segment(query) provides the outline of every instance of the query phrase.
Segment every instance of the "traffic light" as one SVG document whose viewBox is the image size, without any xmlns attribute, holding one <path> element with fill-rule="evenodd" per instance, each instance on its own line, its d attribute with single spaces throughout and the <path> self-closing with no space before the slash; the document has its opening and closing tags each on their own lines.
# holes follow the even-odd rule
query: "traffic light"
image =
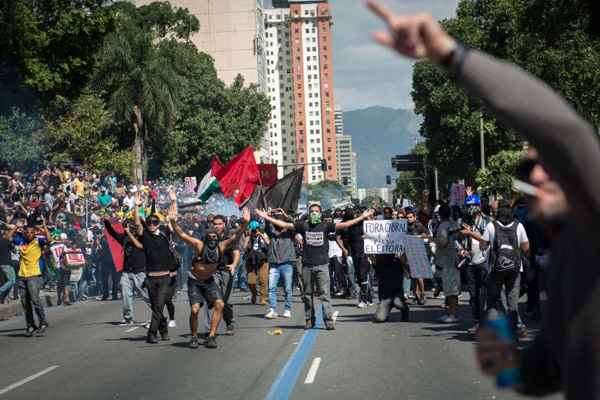
<svg viewBox="0 0 600 400">
<path fill-rule="evenodd" d="M 391 177 L 392 176 L 388 175 L 386 177 L 386 183 L 387 185 L 391 185 L 392 182 Z"/>
<path fill-rule="evenodd" d="M 327 163 L 326 159 L 321 159 L 321 165 L 320 167 L 323 172 L 326 172 L 327 170 Z"/>
<path fill-rule="evenodd" d="M 422 169 L 423 167 L 424 160 L 422 155 L 406 154 L 408 155 L 398 155 L 392 158 L 392 167 L 399 171 L 414 171 Z"/>
</svg>

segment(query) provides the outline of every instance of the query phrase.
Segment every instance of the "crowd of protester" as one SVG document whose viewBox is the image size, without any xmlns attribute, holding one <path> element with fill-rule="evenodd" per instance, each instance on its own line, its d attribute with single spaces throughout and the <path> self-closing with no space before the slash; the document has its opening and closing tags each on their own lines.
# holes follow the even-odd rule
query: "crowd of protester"
<svg viewBox="0 0 600 400">
<path fill-rule="evenodd" d="M 201 330 L 196 323 L 191 323 L 195 347 L 203 338 L 208 347 L 216 346 L 214 338 L 220 318 L 226 322 L 227 334 L 234 335 L 234 312 L 229 300 L 234 289 L 247 291 L 249 302 L 265 306 L 265 319 L 292 318 L 292 295 L 295 289 L 301 294 L 305 307 L 306 329 L 315 326 L 315 297 L 321 301 L 326 329 L 334 329 L 337 316 L 331 299 L 342 298 L 354 301 L 358 307 L 372 313 L 375 322 L 385 322 L 395 306 L 401 313 L 403 320 L 409 320 L 409 303 L 420 306 L 429 301 L 426 294 L 431 289 L 431 297 L 444 299 L 444 309 L 439 322 L 457 323 L 459 298 L 467 291 L 474 323 L 469 333 L 475 333 L 480 319 L 491 311 L 507 312 L 523 337 L 527 330 L 518 306 L 520 295 L 528 291 L 526 318 L 539 319 L 540 272 L 545 266 L 548 248 L 538 228 L 528 220 L 524 201 L 490 203 L 467 188 L 463 205 L 440 203 L 423 209 L 386 207 L 375 209 L 355 207 L 322 211 L 320 204 L 311 204 L 306 215 L 296 215 L 290 210 L 257 210 L 245 221 L 237 216 L 205 215 L 194 208 L 177 210 L 176 198 L 184 190 L 151 181 L 142 186 L 127 185 L 111 175 L 90 174 L 73 167 L 54 167 L 29 175 L 6 171 L 1 174 L 0 215 L 4 234 L 0 240 L 0 262 L 2 266 L 0 300 L 4 303 L 20 298 L 25 311 L 28 335 L 43 335 L 48 325 L 39 291 L 56 292 L 56 304 L 65 306 L 92 298 L 100 301 L 123 300 L 122 326 L 143 322 L 149 329 L 148 340 L 168 339 L 168 329 L 176 326 L 173 299 L 177 293 L 187 293 L 193 315 L 197 316 L 205 302 L 206 324 Z M 365 254 L 363 221 L 368 219 L 407 220 L 407 234 L 421 236 L 430 258 L 434 280 L 411 276 L 407 258 L 404 254 Z M 505 271 L 497 271 L 494 249 L 507 244 L 515 246 L 515 252 L 505 255 L 516 264 Z M 134 298 L 137 293 L 153 312 L 151 321 L 135 321 Z M 283 290 L 283 308 L 277 307 L 280 282 Z M 124 258 L 121 267 L 115 254 L 121 247 Z M 209 260 L 210 249 L 215 249 L 215 260 Z M 202 266 L 215 264 L 214 271 Z M 162 316 L 164 306 L 168 312 L 167 318 Z M 111 248 L 111 240 L 121 246 Z"/>
</svg>

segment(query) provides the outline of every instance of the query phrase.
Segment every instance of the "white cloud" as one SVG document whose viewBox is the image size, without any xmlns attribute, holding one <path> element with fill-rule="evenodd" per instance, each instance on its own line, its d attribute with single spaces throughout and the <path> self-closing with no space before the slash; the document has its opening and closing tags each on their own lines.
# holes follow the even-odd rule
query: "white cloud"
<svg viewBox="0 0 600 400">
<path fill-rule="evenodd" d="M 373 42 L 371 38 L 372 31 L 385 28 L 382 22 L 365 7 L 363 0 L 331 0 L 334 24 L 333 28 L 335 101 L 346 110 L 362 108 L 377 105 L 399 108 L 413 108 L 413 103 L 410 94 L 412 87 L 412 61 L 397 56 Z M 387 6 L 399 14 L 408 14 L 420 12 L 429 12 L 439 19 L 447 18 L 453 16 L 459 0 L 381 0 Z"/>
</svg>

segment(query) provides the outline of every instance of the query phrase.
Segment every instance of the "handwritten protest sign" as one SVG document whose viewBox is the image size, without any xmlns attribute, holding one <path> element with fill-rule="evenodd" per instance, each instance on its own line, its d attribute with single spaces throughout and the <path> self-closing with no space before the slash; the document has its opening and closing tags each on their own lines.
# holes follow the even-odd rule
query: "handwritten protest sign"
<svg viewBox="0 0 600 400">
<path fill-rule="evenodd" d="M 365 254 L 391 254 L 404 253 L 402 237 L 406 234 L 407 228 L 407 220 L 375 220 L 373 221 L 364 221 L 363 227 L 366 237 L 364 241 L 364 248 Z"/>
<path fill-rule="evenodd" d="M 365 234 L 364 247 L 365 254 L 390 254 L 401 253 L 406 254 L 412 278 L 433 278 L 432 273 L 424 242 L 420 237 L 407 234 L 407 221 L 403 220 L 379 220 L 377 221 L 365 221 L 363 224 Z"/>
</svg>

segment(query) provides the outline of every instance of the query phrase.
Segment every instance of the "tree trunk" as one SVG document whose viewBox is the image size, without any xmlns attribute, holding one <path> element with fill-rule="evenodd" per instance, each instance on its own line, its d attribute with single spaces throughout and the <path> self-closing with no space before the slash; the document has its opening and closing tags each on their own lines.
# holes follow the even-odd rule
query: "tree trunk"
<svg viewBox="0 0 600 400">
<path fill-rule="evenodd" d="M 139 185 L 143 185 L 144 182 L 147 176 L 147 167 L 148 169 L 147 155 L 144 138 L 146 129 L 140 107 L 138 105 L 134 105 L 132 119 L 134 130 L 134 144 L 133 149 L 135 157 L 135 163 L 133 169 L 133 173 L 134 181 Z"/>
</svg>

